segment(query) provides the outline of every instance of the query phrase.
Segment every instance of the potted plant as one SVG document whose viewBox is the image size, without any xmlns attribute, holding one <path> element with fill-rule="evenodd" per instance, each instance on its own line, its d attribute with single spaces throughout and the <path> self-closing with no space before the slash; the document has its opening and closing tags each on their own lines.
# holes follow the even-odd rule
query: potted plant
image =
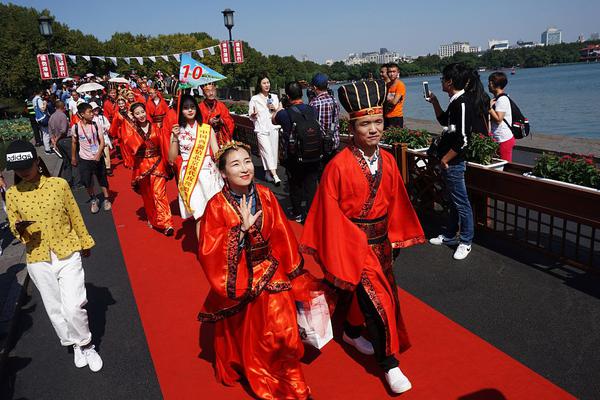
<svg viewBox="0 0 600 400">
<path fill-rule="evenodd" d="M 589 190 L 600 191 L 600 169 L 595 163 L 592 155 L 587 156 L 576 154 L 560 156 L 553 153 L 543 153 L 536 161 L 532 172 L 524 175 L 537 179 L 545 180 L 569 186 L 576 186 Z"/>
<path fill-rule="evenodd" d="M 491 135 L 477 134 L 473 134 L 467 150 L 467 160 L 470 165 L 475 165 L 486 168 L 502 170 L 507 161 L 497 158 L 497 152 L 499 148 L 499 144 L 494 139 Z"/>
<path fill-rule="evenodd" d="M 407 143 L 408 148 L 419 151 L 425 151 L 429 146 L 431 138 L 431 134 L 425 130 L 412 130 L 404 128 L 390 127 L 384 131 L 382 141 L 383 144 L 391 145 L 395 143 Z"/>
<path fill-rule="evenodd" d="M 0 120 L 0 170 L 4 169 L 6 149 L 10 142 L 19 139 L 30 141 L 33 137 L 33 133 L 30 121 L 25 118 Z"/>
</svg>

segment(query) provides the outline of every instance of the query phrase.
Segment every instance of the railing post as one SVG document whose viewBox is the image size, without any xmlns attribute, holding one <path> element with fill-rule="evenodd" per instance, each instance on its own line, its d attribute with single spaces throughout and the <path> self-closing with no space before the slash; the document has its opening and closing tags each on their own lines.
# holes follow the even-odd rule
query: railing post
<svg viewBox="0 0 600 400">
<path fill-rule="evenodd" d="M 408 179 L 409 177 L 407 163 L 407 143 L 395 143 L 391 146 L 393 146 L 393 153 L 396 160 L 403 181 L 405 185 L 408 184 Z"/>
</svg>

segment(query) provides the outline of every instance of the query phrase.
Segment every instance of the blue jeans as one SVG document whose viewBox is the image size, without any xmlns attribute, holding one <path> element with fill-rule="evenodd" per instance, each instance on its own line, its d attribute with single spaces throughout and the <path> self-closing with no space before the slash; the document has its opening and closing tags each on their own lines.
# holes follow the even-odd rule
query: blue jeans
<svg viewBox="0 0 600 400">
<path fill-rule="evenodd" d="M 450 213 L 444 236 L 449 237 L 455 237 L 457 232 L 459 232 L 460 243 L 471 245 L 474 235 L 474 224 L 473 213 L 467 193 L 464 175 L 466 168 L 466 161 L 455 165 L 449 165 L 447 170 L 442 170 L 442 175 L 446 185 L 446 189 L 450 199 Z"/>
</svg>

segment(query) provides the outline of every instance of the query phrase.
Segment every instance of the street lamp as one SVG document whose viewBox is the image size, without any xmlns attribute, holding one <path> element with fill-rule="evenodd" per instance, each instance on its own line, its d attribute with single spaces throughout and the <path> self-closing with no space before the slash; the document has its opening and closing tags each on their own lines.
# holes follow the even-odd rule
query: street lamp
<svg viewBox="0 0 600 400">
<path fill-rule="evenodd" d="M 44 15 L 43 15 L 38 18 L 40 34 L 45 38 L 46 38 L 48 47 L 48 51 L 49 55 L 51 53 L 50 48 L 50 39 L 51 39 L 53 35 L 52 24 L 52 18 L 48 16 Z"/>
<path fill-rule="evenodd" d="M 228 8 L 222 11 L 222 12 L 224 19 L 224 24 L 227 29 L 228 29 L 229 33 L 229 39 L 228 48 L 231 55 L 232 43 L 232 35 L 231 31 L 234 26 L 234 11 Z M 232 68 L 233 66 L 233 75 L 232 79 L 233 85 L 235 82 L 235 63 L 234 61 Z"/>
</svg>

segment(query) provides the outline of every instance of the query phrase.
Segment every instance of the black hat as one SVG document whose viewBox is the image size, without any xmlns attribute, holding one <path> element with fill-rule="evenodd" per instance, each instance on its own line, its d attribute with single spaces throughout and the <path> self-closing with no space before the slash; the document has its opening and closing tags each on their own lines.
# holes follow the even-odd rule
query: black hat
<svg viewBox="0 0 600 400">
<path fill-rule="evenodd" d="M 9 144 L 6 153 L 6 170 L 22 170 L 30 168 L 38 157 L 34 145 L 29 142 L 21 140 L 16 140 Z"/>
<path fill-rule="evenodd" d="M 349 114 L 351 120 L 370 115 L 376 115 L 383 114 L 383 104 L 386 98 L 387 88 L 384 80 L 363 80 L 341 86 L 338 90 L 338 97 L 340 102 L 344 108 Z"/>
</svg>

